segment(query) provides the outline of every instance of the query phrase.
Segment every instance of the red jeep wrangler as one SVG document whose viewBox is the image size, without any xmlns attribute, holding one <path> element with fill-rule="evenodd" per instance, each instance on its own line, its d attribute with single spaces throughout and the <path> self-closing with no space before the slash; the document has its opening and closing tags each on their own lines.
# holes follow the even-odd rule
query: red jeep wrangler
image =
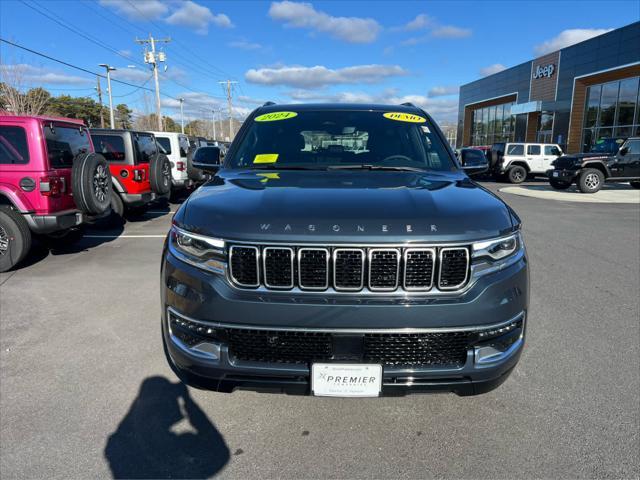
<svg viewBox="0 0 640 480">
<path fill-rule="evenodd" d="M 156 198 L 169 195 L 171 187 L 171 165 L 169 159 L 160 151 L 155 136 L 150 133 L 125 130 L 97 129 L 90 129 L 91 135 L 96 151 L 105 157 L 108 161 L 113 183 L 111 205 L 114 214 L 122 218 L 126 213 L 135 215 L 144 213 Z"/>
<path fill-rule="evenodd" d="M 56 244 L 73 242 L 81 237 L 83 231 L 78 227 L 88 219 L 108 213 L 111 195 L 111 186 L 107 161 L 94 152 L 89 132 L 82 121 L 63 118 L 0 115 L 0 272 L 7 271 L 23 259 L 30 249 L 33 233 Z"/>
</svg>

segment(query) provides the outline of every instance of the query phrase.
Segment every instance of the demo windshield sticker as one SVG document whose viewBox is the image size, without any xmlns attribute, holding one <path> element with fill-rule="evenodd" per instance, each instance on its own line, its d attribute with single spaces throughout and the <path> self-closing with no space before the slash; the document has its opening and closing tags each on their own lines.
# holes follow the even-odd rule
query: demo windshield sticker
<svg viewBox="0 0 640 480">
<path fill-rule="evenodd" d="M 256 164 L 263 164 L 276 163 L 279 155 L 277 154 L 257 154 L 254 158 L 253 163 Z"/>
<path fill-rule="evenodd" d="M 264 122 L 277 121 L 289 119 L 297 116 L 298 114 L 296 112 L 286 111 L 281 112 L 276 112 L 268 113 L 261 115 L 257 116 L 253 121 L 260 122 Z"/>
<path fill-rule="evenodd" d="M 423 117 L 417 115 L 399 112 L 388 112 L 383 114 L 385 118 L 397 121 L 412 123 L 425 123 L 426 119 Z"/>
</svg>

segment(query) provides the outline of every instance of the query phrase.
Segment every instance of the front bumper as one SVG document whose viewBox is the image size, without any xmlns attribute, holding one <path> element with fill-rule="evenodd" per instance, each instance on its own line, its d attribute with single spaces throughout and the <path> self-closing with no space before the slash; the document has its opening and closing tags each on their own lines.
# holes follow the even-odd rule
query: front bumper
<svg viewBox="0 0 640 480">
<path fill-rule="evenodd" d="M 548 179 L 560 182 L 571 183 L 575 180 L 578 174 L 578 170 L 555 169 L 553 170 L 549 170 L 547 173 Z"/>
<path fill-rule="evenodd" d="M 221 341 L 198 352 L 188 347 L 172 334 L 168 321 L 171 314 L 214 328 L 221 325 L 237 328 L 320 330 L 354 332 L 379 331 L 400 332 L 406 329 L 458 329 L 463 330 L 486 329 L 522 318 L 522 335 L 500 354 L 484 360 L 473 346 L 468 348 L 464 362 L 456 366 L 383 366 L 383 382 L 381 395 L 403 395 L 408 393 L 434 391 L 451 391 L 461 395 L 479 394 L 496 388 L 507 378 L 519 360 L 524 344 L 528 303 L 528 269 L 526 256 L 505 269 L 482 276 L 464 295 L 437 298 L 348 294 L 307 295 L 303 293 L 243 291 L 231 287 L 223 276 L 208 273 L 183 263 L 166 250 L 162 268 L 162 330 L 165 349 L 169 363 L 180 379 L 195 387 L 228 392 L 238 389 L 265 390 L 299 394 L 310 394 L 310 364 L 255 362 L 235 358 L 228 345 Z"/>
<path fill-rule="evenodd" d="M 83 213 L 76 210 L 70 210 L 47 215 L 23 214 L 23 215 L 31 231 L 38 234 L 47 234 L 72 228 L 80 225 L 85 221 L 85 217 Z"/>
</svg>

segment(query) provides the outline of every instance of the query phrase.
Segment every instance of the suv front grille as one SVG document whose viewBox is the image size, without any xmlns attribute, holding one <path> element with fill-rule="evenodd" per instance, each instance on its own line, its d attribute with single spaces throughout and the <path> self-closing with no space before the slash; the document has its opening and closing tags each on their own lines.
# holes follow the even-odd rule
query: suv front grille
<svg viewBox="0 0 640 480">
<path fill-rule="evenodd" d="M 262 247 L 241 245 L 232 245 L 229 251 L 229 275 L 233 283 L 242 288 L 256 288 L 262 285 L 267 289 L 284 290 L 296 288 L 321 291 L 331 288 L 337 291 L 359 291 L 365 288 L 375 292 L 391 292 L 400 288 L 407 291 L 426 292 L 435 287 L 442 291 L 460 290 L 468 283 L 470 262 L 468 247 L 449 247 L 373 248 L 269 246 Z"/>
<path fill-rule="evenodd" d="M 414 333 L 410 334 L 384 333 L 362 334 L 362 350 L 354 353 L 353 360 L 369 363 L 379 363 L 386 366 L 416 366 L 421 365 L 445 367 L 460 367 L 465 364 L 468 348 L 479 339 L 477 332 L 444 332 L 442 333 Z M 341 358 L 334 348 L 334 336 L 327 332 L 284 331 L 270 330 L 254 330 L 227 328 L 225 332 L 228 340 L 230 356 L 238 360 L 275 363 L 286 363 L 305 364 L 322 361 L 329 361 Z"/>
</svg>

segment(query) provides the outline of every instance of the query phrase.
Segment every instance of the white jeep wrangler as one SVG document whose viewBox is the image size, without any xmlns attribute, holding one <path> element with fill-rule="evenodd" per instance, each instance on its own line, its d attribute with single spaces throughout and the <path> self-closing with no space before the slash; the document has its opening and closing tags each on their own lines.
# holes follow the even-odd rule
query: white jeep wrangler
<svg viewBox="0 0 640 480">
<path fill-rule="evenodd" d="M 494 144 L 492 148 L 492 165 L 494 169 L 494 173 L 499 176 L 506 176 L 509 182 L 514 183 L 522 183 L 529 176 L 546 176 L 547 171 L 553 169 L 551 163 L 563 154 L 562 150 L 559 145 L 555 144 L 513 142 L 515 143 L 508 143 Z"/>
</svg>

